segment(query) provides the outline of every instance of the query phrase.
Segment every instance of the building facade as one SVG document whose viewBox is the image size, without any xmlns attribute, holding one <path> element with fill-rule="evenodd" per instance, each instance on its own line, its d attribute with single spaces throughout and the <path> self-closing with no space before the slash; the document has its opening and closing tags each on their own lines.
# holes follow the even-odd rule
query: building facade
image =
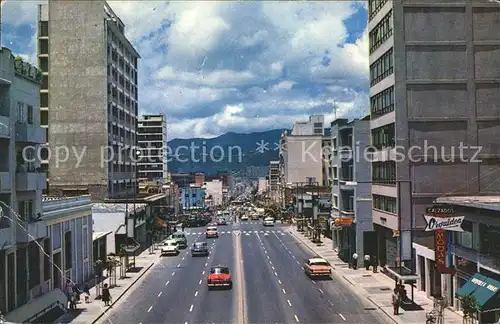
<svg viewBox="0 0 500 324">
<path fill-rule="evenodd" d="M 269 168 L 269 190 L 268 194 L 271 201 L 278 203 L 279 201 L 280 195 L 279 190 L 280 192 L 280 161 L 270 161 Z"/>
<path fill-rule="evenodd" d="M 260 195 L 268 190 L 268 180 L 265 178 L 259 178 L 258 181 L 258 187 L 257 191 Z"/>
<path fill-rule="evenodd" d="M 457 271 L 455 276 L 437 274 L 434 270 L 435 266 L 434 251 L 419 242 L 414 242 L 413 247 L 417 256 L 416 266 L 418 278 L 416 287 L 421 291 L 425 291 L 428 297 L 438 295 L 445 296 L 449 305 L 458 310 L 462 310 L 460 300 L 463 295 L 463 288 L 478 274 L 500 283 L 500 248 L 499 244 L 500 228 L 500 195 L 494 196 L 458 196 L 440 197 L 435 202 L 439 204 L 445 204 L 455 210 L 456 216 L 464 216 L 464 220 L 461 225 L 463 231 L 449 233 L 448 260 L 448 266 L 454 266 Z M 500 316 L 498 298 L 498 294 L 489 299 L 477 298 L 482 304 L 478 305 L 482 312 L 481 317 L 482 323 L 497 323 Z M 473 293 L 481 293 L 480 289 Z M 496 286 L 500 293 L 500 287 Z"/>
<path fill-rule="evenodd" d="M 371 248 L 375 246 L 372 218 L 371 173 L 371 162 L 363 153 L 368 150 L 370 143 L 370 122 L 369 118 L 354 120 L 350 122 L 346 119 L 337 119 L 331 123 L 331 182 L 332 198 L 331 222 L 340 224 L 332 227 L 332 238 L 334 249 L 338 249 L 341 256 L 344 260 L 348 260 L 354 252 L 362 256 L 366 254 L 375 255 L 377 250 Z M 359 258 L 360 263 L 363 258 Z"/>
<path fill-rule="evenodd" d="M 2 47 L 0 51 L 0 215 L 0 311 L 5 314 L 24 305 L 36 296 L 41 280 L 38 272 L 29 271 L 40 267 L 40 261 L 31 257 L 39 254 L 38 244 L 47 237 L 47 226 L 42 220 L 42 191 L 46 185 L 46 174 L 39 169 L 40 162 L 37 158 L 40 144 L 46 143 L 45 134 L 39 123 L 39 91 L 41 79 L 41 73 L 38 69 L 14 55 L 8 48 Z"/>
<path fill-rule="evenodd" d="M 370 100 L 372 143 L 376 150 L 373 156 L 373 219 L 378 236 L 379 260 L 384 264 L 394 265 L 397 259 L 411 260 L 411 246 L 412 228 L 422 228 L 424 223 L 420 216 L 436 198 L 448 193 L 468 195 L 497 193 L 500 189 L 499 178 L 498 163 L 500 120 L 498 101 L 500 97 L 500 71 L 494 68 L 499 57 L 496 47 L 500 42 L 500 35 L 493 30 L 500 25 L 498 21 L 499 4 L 487 1 L 445 2 L 434 3 L 406 1 L 369 0 Z M 404 159 L 398 158 L 396 147 L 404 149 Z M 476 163 L 468 162 L 474 157 L 483 161 Z M 462 153 L 458 153 L 462 146 L 470 147 Z M 477 150 L 473 147 L 483 147 L 476 157 Z"/>
<path fill-rule="evenodd" d="M 282 135 L 280 141 L 280 176 L 282 185 L 289 183 L 316 182 L 322 185 L 323 183 L 325 168 L 324 160 L 328 160 L 324 156 L 323 140 L 324 134 L 324 115 L 314 115 L 309 117 L 309 120 L 305 122 L 296 122 L 289 134 L 286 130 Z M 325 137 L 325 141 L 328 145 L 330 139 Z"/>
<path fill-rule="evenodd" d="M 159 181 L 164 184 L 168 177 L 167 160 L 167 123 L 164 114 L 158 115 L 143 115 L 139 121 L 137 129 L 138 135 L 137 141 L 141 153 L 139 161 L 137 164 L 139 181 L 143 179 Z"/>
<path fill-rule="evenodd" d="M 195 209 L 200 209 L 205 207 L 206 189 L 192 185 L 193 186 L 181 188 L 181 206 L 184 211 Z"/>
<path fill-rule="evenodd" d="M 0 296 L 8 298 L 0 298 L 0 308 L 9 311 L 6 315 L 6 319 L 11 322 L 44 322 L 42 310 L 59 307 L 62 316 L 67 299 L 62 290 L 66 279 L 71 279 L 76 285 L 81 285 L 93 277 L 91 200 L 89 196 L 79 196 L 80 197 L 56 198 L 44 197 L 41 201 L 40 223 L 45 226 L 45 236 L 29 243 L 14 253 L 10 253 L 9 250 L 0 252 L 1 257 L 5 257 L 6 263 L 0 262 L 0 291 Z M 4 286 L 6 294 L 1 294 Z"/>
<path fill-rule="evenodd" d="M 43 155 L 45 162 L 45 169 L 49 167 L 49 191 L 59 195 L 69 195 L 77 193 L 89 193 L 94 200 L 129 196 L 136 188 L 136 166 L 133 162 L 136 152 L 138 105 L 138 66 L 139 54 L 124 35 L 125 25 L 104 0 L 88 1 L 50 1 L 48 5 L 39 5 L 38 52 L 39 65 L 44 73 L 40 93 L 41 117 L 48 132 L 49 145 Z M 62 151 L 66 157 L 62 159 L 56 152 Z M 57 158 L 59 163 L 50 163 Z M 75 38 L 80 39 L 78 43 L 74 42 Z"/>
<path fill-rule="evenodd" d="M 209 181 L 204 183 L 203 187 L 206 191 L 206 195 L 207 199 L 211 200 L 212 207 L 222 206 L 223 202 L 223 184 L 221 180 L 213 179 L 215 180 Z"/>
</svg>

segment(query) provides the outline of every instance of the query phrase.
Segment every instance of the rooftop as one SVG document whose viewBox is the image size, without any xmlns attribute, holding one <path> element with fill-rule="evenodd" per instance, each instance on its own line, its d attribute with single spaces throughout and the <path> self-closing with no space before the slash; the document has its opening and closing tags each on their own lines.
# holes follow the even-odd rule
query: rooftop
<svg viewBox="0 0 500 324">
<path fill-rule="evenodd" d="M 95 241 L 112 233 L 111 231 L 106 231 L 108 232 L 94 232 L 92 233 L 93 241 Z"/>
<path fill-rule="evenodd" d="M 435 203 L 448 204 L 467 207 L 485 209 L 495 211 L 500 211 L 500 195 L 496 196 L 458 196 L 440 197 L 436 199 Z"/>
</svg>

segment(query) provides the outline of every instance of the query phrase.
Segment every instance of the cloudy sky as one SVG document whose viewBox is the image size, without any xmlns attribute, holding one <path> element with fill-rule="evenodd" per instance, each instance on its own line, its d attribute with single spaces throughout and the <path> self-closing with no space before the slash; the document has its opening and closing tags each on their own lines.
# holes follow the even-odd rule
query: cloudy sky
<svg viewBox="0 0 500 324">
<path fill-rule="evenodd" d="M 126 34 L 141 54 L 139 95 L 141 113 L 165 113 L 169 121 L 169 138 L 213 137 L 229 131 L 244 132 L 290 127 L 294 121 L 306 119 L 309 114 L 324 113 L 330 121 L 336 104 L 337 117 L 360 117 L 368 112 L 368 59 L 367 14 L 364 2 L 335 1 L 309 2 L 214 2 L 110 1 L 111 6 L 126 24 Z M 34 62 L 37 4 L 43 1 L 23 1 L 7 0 L 2 6 L 2 45 Z"/>
</svg>

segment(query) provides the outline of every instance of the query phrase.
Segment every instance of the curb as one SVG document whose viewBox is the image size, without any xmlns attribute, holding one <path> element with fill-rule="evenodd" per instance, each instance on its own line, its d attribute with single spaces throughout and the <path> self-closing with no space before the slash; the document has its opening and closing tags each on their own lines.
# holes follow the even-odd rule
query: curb
<svg viewBox="0 0 500 324">
<path fill-rule="evenodd" d="M 133 280 L 131 284 L 112 302 L 110 306 L 105 309 L 96 319 L 91 322 L 92 324 L 96 324 L 112 307 L 114 305 L 120 300 L 122 296 L 126 294 L 139 280 L 140 279 L 150 270 L 155 263 L 155 261 L 148 266 L 146 268 L 135 280 Z"/>
<path fill-rule="evenodd" d="M 367 297 L 368 300 L 376 306 L 376 308 L 377 308 L 383 312 L 386 316 L 387 317 L 394 323 L 399 324 L 400 322 L 393 317 L 395 315 L 392 315 L 380 306 L 375 303 L 371 298 L 372 297 Z"/>
</svg>

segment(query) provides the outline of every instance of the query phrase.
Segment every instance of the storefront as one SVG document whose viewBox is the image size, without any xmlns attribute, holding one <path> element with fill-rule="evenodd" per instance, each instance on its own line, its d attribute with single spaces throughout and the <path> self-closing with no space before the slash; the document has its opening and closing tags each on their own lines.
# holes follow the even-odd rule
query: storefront
<svg viewBox="0 0 500 324">
<path fill-rule="evenodd" d="M 500 288 L 500 282 L 477 272 L 475 275 L 462 286 L 458 289 L 456 295 L 461 299 L 468 295 L 474 297 L 476 302 L 479 313 L 478 314 L 479 323 L 497 323 L 499 318 L 498 309 L 500 309 L 500 300 L 499 296 Z"/>
</svg>

